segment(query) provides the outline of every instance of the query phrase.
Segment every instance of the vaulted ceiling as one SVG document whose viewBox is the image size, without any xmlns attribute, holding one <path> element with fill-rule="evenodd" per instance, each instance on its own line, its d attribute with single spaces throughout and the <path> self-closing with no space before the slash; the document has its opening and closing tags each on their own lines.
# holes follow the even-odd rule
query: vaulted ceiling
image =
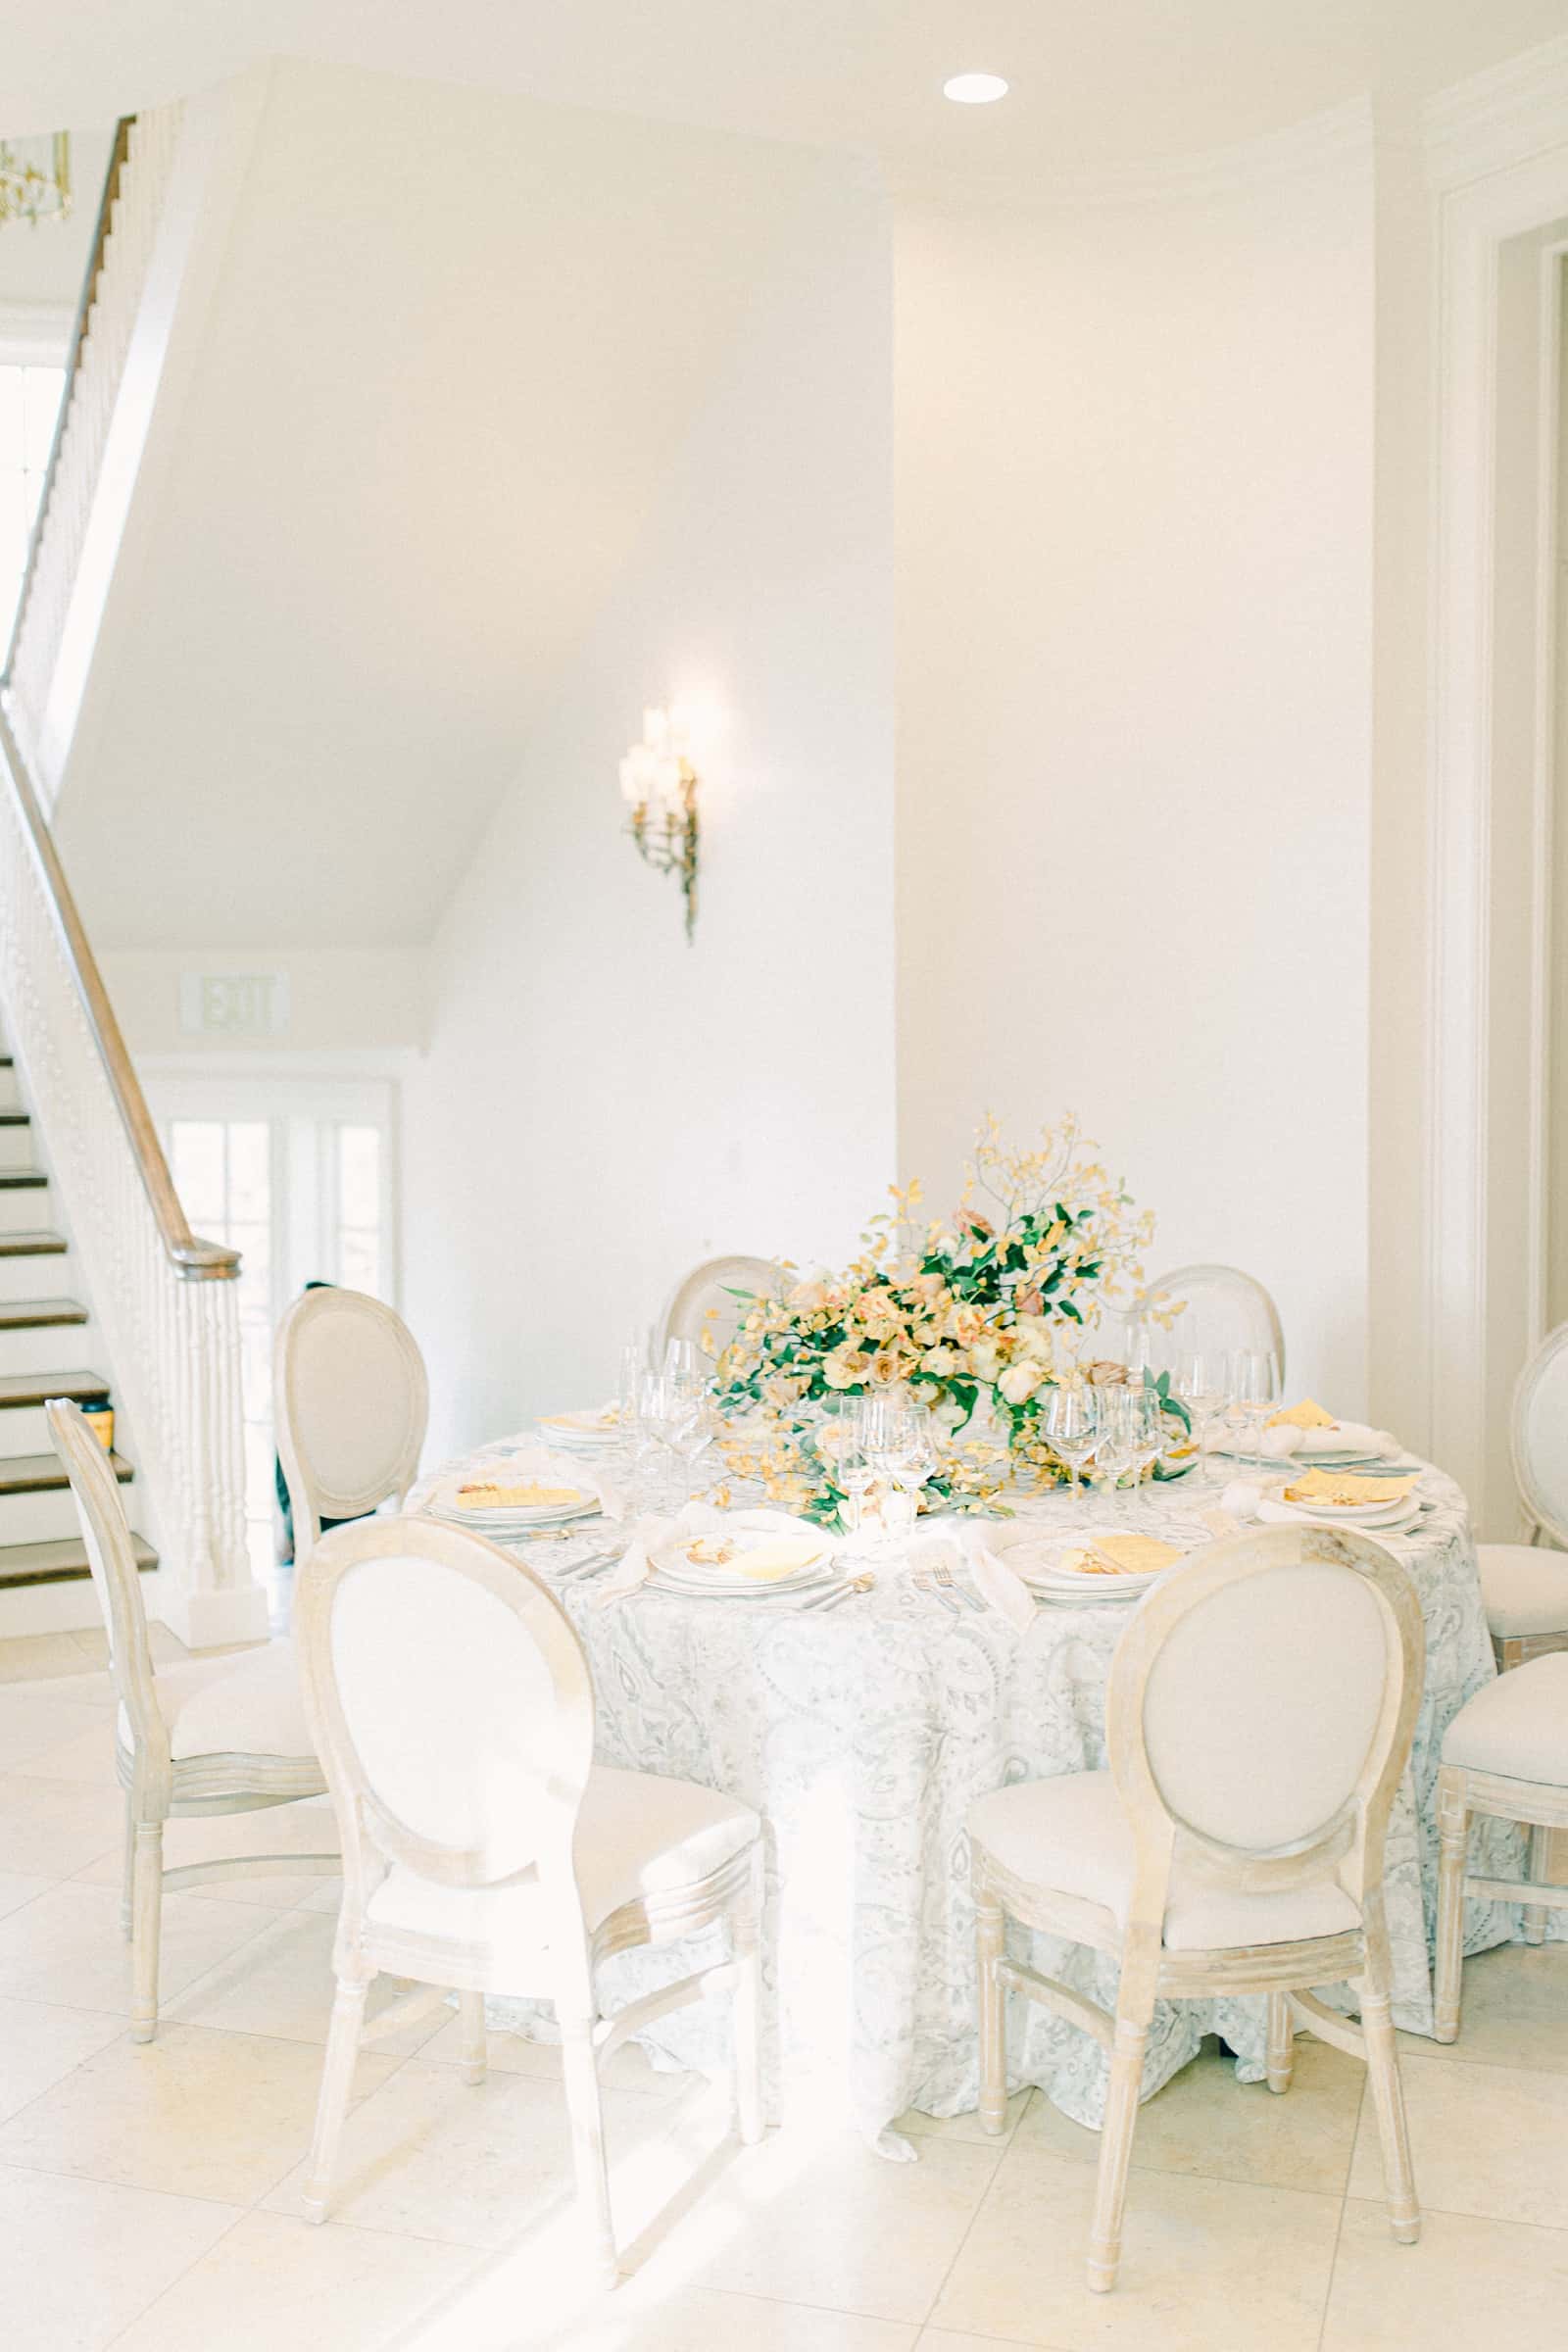
<svg viewBox="0 0 1568 2352">
<path fill-rule="evenodd" d="M 896 173 L 969 172 L 1017 178 L 1157 160 L 1265 133 L 1371 89 L 1416 97 L 1568 30 L 1563 0 L 71 0 L 69 7 L 13 11 L 6 29 L 0 132 L 100 120 L 205 85 L 271 53 L 342 62 L 747 133 L 873 148 Z M 977 66 L 1009 75 L 1014 91 L 1004 107 L 960 110 L 941 101 L 942 77 Z"/>
</svg>

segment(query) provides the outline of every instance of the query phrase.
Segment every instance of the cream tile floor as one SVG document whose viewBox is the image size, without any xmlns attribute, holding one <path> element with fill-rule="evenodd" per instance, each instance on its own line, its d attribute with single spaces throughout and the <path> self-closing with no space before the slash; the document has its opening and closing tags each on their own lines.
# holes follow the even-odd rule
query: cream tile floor
<svg viewBox="0 0 1568 2352">
<path fill-rule="evenodd" d="M 743 2151 L 714 2091 L 623 2051 L 608 2070 L 607 2123 L 628 2278 L 615 2296 L 584 2302 L 572 2289 L 574 2233 L 558 2062 L 549 2047 L 494 2035 L 490 2081 L 475 2090 L 460 2080 L 456 2028 L 438 2017 L 368 2052 L 361 2063 L 335 2219 L 318 2230 L 298 2219 L 297 2195 L 327 2016 L 335 1882 L 303 1876 L 231 1883 L 168 1901 L 164 2024 L 153 2045 L 129 2042 L 111 1749 L 113 1702 L 97 1637 L 62 1635 L 0 1644 L 0 2332 L 8 2352 L 989 2352 L 1008 2344 L 1058 2352 L 1435 2352 L 1494 2339 L 1518 2352 L 1561 2352 L 1568 2307 L 1568 1950 L 1514 1947 L 1470 1964 L 1465 2038 L 1450 2051 L 1405 2036 L 1403 2059 L 1426 2230 L 1413 2250 L 1389 2239 L 1362 2070 L 1319 2043 L 1303 2040 L 1290 2097 L 1242 2086 L 1212 2047 L 1142 2112 L 1121 2289 L 1091 2299 L 1080 2280 L 1097 2141 L 1033 2093 L 1013 2099 L 1004 2139 L 987 2140 L 974 2119 L 906 2119 L 922 2161 L 894 2167 L 846 2139 L 781 2132 Z M 216 1836 L 306 1851 L 331 1844 L 330 1815 L 315 1805 L 219 1826 Z M 212 1850 L 214 1828 L 193 1823 L 171 1832 L 172 1860 Z"/>
</svg>

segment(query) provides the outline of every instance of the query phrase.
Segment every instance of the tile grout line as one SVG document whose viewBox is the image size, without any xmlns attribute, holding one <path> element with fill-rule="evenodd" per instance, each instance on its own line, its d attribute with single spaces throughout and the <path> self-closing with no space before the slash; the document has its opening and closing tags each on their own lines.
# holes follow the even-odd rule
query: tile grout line
<svg viewBox="0 0 1568 2352">
<path fill-rule="evenodd" d="M 1323 2351 L 1331 2309 L 1338 2260 L 1354 2163 L 1355 2150 L 1359 2137 L 1367 2100 L 1367 2082 L 1364 2074 L 1357 2105 L 1355 2125 L 1351 2137 L 1324 2297 L 1317 2341 L 1317 2352 Z"/>
</svg>

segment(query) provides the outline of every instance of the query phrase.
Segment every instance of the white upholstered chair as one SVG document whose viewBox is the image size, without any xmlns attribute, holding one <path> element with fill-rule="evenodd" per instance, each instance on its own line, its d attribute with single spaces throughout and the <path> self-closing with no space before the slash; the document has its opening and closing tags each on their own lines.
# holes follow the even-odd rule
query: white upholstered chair
<svg viewBox="0 0 1568 2352">
<path fill-rule="evenodd" d="M 162 1892 L 205 1881 L 253 1875 L 337 1873 L 337 1852 L 316 1854 L 237 1855 L 166 1870 L 162 1856 L 166 1820 L 256 1811 L 322 1793 L 326 1786 L 307 1728 L 291 1643 L 280 1642 L 238 1656 L 184 1662 L 154 1673 L 130 1530 L 108 1455 L 74 1403 L 57 1398 L 45 1406 L 51 1437 L 72 1487 L 109 1643 L 111 1673 L 118 1696 L 116 1769 L 127 1799 L 122 1927 L 132 1942 L 132 2038 L 150 2041 L 157 2027 Z"/>
<path fill-rule="evenodd" d="M 671 1337 L 710 1343 L 714 1355 L 724 1350 L 748 1308 L 750 1296 L 776 1296 L 784 1283 L 780 1267 L 774 1261 L 754 1256 L 734 1255 L 716 1257 L 700 1263 L 684 1276 L 667 1300 L 656 1335 L 660 1357 Z"/>
<path fill-rule="evenodd" d="M 1282 1323 L 1276 1303 L 1264 1286 L 1243 1270 L 1221 1264 L 1197 1264 L 1175 1268 L 1149 1287 L 1184 1303 L 1186 1310 L 1176 1327 L 1177 1345 L 1235 1352 L 1239 1350 L 1273 1350 L 1283 1384 L 1286 1368 L 1286 1349 Z"/>
<path fill-rule="evenodd" d="M 1109 2083 L 1088 2261 L 1088 2285 L 1107 2291 L 1118 2274 L 1124 2199 L 1150 2028 L 1156 1999 L 1268 1995 L 1267 2081 L 1276 2093 L 1290 2086 L 1296 2023 L 1367 2062 L 1382 2141 L 1393 2234 L 1407 2243 L 1420 2234 L 1391 2012 L 1391 1974 L 1382 1886 L 1388 1811 L 1408 1756 L 1423 1678 L 1424 1630 L 1410 1581 L 1389 1554 L 1359 1536 L 1304 1527 L 1251 1532 L 1207 1547 L 1150 1592 L 1117 1644 L 1106 1697 L 1110 1769 L 1008 1786 L 976 1801 L 969 1814 L 980 1973 L 981 2121 L 1001 2132 L 1007 2098 L 1004 1996 L 1011 1988 L 1091 2034 L 1109 2055 Z M 1117 1955 L 1121 1970 L 1115 2016 L 1004 1954 L 1005 1920 Z M 1348 1980 L 1359 1987 L 1360 2027 L 1327 2007 L 1309 1988 Z"/>
<path fill-rule="evenodd" d="M 296 1569 L 303 1566 L 325 1519 L 342 1521 L 368 1514 L 389 1500 L 401 1506 L 417 1471 L 427 1422 L 428 1393 L 424 1363 L 411 1332 L 392 1308 L 363 1293 L 325 1285 L 305 1292 L 280 1318 L 273 1353 L 274 1410 L 278 1451 L 290 1499 Z"/>
<path fill-rule="evenodd" d="M 1478 1558 L 1483 1597 L 1498 1666 L 1506 1671 L 1549 1652 L 1568 1650 L 1568 1323 L 1550 1333 L 1521 1373 L 1512 1403 L 1510 1440 L 1514 1476 L 1528 1529 L 1527 1543 L 1480 1544 Z"/>
<path fill-rule="evenodd" d="M 1465 1898 L 1523 1905 L 1528 1940 L 1542 1941 L 1546 1910 L 1568 1908 L 1568 1886 L 1546 1881 L 1552 1830 L 1568 1832 L 1568 1653 L 1542 1656 L 1499 1677 L 1477 1692 L 1450 1722 L 1444 1740 L 1439 1791 L 1440 1882 L 1434 1997 L 1437 2040 L 1452 2042 L 1459 2030 Z M 1529 1877 L 1523 1881 L 1495 1880 L 1467 1871 L 1469 1823 L 1476 1816 L 1503 1819 L 1531 1827 Z"/>
<path fill-rule="evenodd" d="M 304 1689 L 340 1821 L 345 1887 L 334 1953 L 337 1985 L 305 2193 L 310 2218 L 324 2218 L 358 2047 L 458 1991 L 466 2079 L 484 2079 L 486 1990 L 552 1998 L 562 2035 L 575 2177 L 597 2272 L 612 2278 L 615 2255 L 602 2130 L 598 2065 L 630 2034 L 721 1983 L 733 1984 L 737 2095 L 743 2136 L 760 2135 L 760 1822 L 749 1808 L 692 1783 L 594 1765 L 594 1703 L 586 1659 L 570 1622 L 527 1568 L 478 1536 L 417 1517 L 369 1520 L 323 1536 L 302 1574 L 296 1604 Z M 596 1964 L 618 1950 L 676 1940 L 727 1921 L 733 1954 L 600 2019 L 594 1984 Z M 365 2027 L 366 1992 L 382 1970 L 423 1986 Z"/>
</svg>

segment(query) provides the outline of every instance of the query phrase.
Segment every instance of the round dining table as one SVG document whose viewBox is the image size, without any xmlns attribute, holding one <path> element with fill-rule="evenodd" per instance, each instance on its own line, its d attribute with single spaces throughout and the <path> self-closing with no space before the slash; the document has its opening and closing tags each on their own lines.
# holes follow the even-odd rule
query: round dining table
<svg viewBox="0 0 1568 2352">
<path fill-rule="evenodd" d="M 966 1814 L 974 1799 L 1010 1782 L 1104 1768 L 1106 1673 L 1131 1604 L 1113 1599 L 1039 1604 L 1020 1631 L 1001 1610 L 943 1593 L 915 1566 L 941 1521 L 921 1517 L 917 1544 L 872 1562 L 874 1588 L 825 1611 L 787 1597 L 690 1597 L 650 1584 L 607 1597 L 614 1574 L 584 1573 L 607 1548 L 607 1521 L 571 1539 L 518 1544 L 517 1553 L 557 1593 L 584 1644 L 595 1689 L 600 1762 L 697 1782 L 753 1805 L 766 1826 L 766 2091 L 774 2117 L 838 2115 L 892 2157 L 914 2153 L 891 2125 L 908 2108 L 947 2118 L 978 2107 L 975 1948 Z M 1441 1470 L 1416 1462 L 1420 1524 L 1387 1544 L 1415 1582 L 1426 1631 L 1425 1684 L 1410 1764 L 1390 1820 L 1386 1885 L 1397 2025 L 1431 2034 L 1430 1941 L 1437 1898 L 1436 1785 L 1443 1735 L 1453 1714 L 1495 1673 L 1464 1494 Z M 1009 2088 L 1038 2084 L 1066 2115 L 1091 2128 L 1101 2123 L 1107 2075 L 1099 2044 L 1036 2005 L 1018 2004 L 1009 2020 Z M 1147 2057 L 1146 2095 L 1176 2074 L 1211 2033 L 1223 2036 L 1247 2082 L 1264 2076 L 1264 2001 L 1232 1998 L 1159 2005 Z M 1123 1525 L 1195 1546 L 1222 1532 L 1221 1486 L 1199 1471 L 1117 1499 Z M 711 2001 L 666 2016 L 642 2038 L 654 2064 L 720 2074 L 728 2064 L 728 2017 Z M 1114 1958 L 1008 1926 L 1017 1956 L 1113 2010 L 1117 1986 Z M 693 1954 L 686 1948 L 619 1954 L 600 1971 L 606 2011 L 689 1970 Z M 1106 1501 L 1058 1494 L 1007 1495 L 1008 1508 L 1054 1531 L 1106 1522 Z M 1521 1876 L 1524 1840 L 1506 1824 L 1477 1827 L 1477 1869 Z M 1466 1950 L 1482 1950 L 1518 1933 L 1517 1910 L 1471 1904 Z M 549 2013 L 521 2000 L 491 2002 L 495 2023 L 549 2034 Z M 465 1469 L 527 1441 L 512 1439 L 466 1458 Z M 437 1482 L 427 1478 L 409 1499 L 416 1510 Z M 1339 2007 L 1354 2006 L 1342 1986 L 1323 1990 Z"/>
</svg>

